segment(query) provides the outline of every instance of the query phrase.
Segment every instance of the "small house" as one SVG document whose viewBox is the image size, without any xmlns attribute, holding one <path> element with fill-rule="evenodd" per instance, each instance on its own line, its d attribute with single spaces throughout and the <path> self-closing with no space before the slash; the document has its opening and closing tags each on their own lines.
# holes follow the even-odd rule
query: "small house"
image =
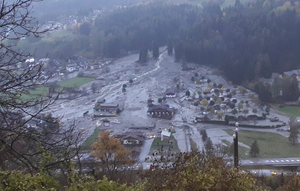
<svg viewBox="0 0 300 191">
<path fill-rule="evenodd" d="M 104 111 L 112 113 L 116 113 L 119 108 L 119 104 L 107 103 L 101 103 L 103 104 L 99 104 L 97 107 L 93 108 L 98 111 Z"/>
<path fill-rule="evenodd" d="M 162 131 L 161 134 L 161 141 L 165 140 L 169 140 L 171 135 L 171 132 L 166 131 Z"/>
<path fill-rule="evenodd" d="M 145 139 L 145 137 L 143 133 L 141 132 L 127 132 L 123 134 L 119 138 L 122 143 L 122 144 L 127 145 L 127 144 L 134 145 L 139 145 L 143 144 L 143 143 Z"/>
<path fill-rule="evenodd" d="M 170 88 L 168 88 L 165 93 L 165 96 L 168 98 L 172 98 L 176 97 L 177 93 L 178 92 L 174 89 Z"/>
</svg>

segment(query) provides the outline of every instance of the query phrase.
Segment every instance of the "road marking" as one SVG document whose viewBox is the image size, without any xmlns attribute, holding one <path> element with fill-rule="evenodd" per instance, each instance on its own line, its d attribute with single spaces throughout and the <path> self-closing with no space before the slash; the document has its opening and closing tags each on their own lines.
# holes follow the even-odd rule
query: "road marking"
<svg viewBox="0 0 300 191">
<path fill-rule="evenodd" d="M 277 159 L 276 162 L 279 162 Z"/>
<path fill-rule="evenodd" d="M 289 160 L 286 160 L 286 162 L 289 162 Z"/>
<path fill-rule="evenodd" d="M 281 160 L 281 162 L 284 162 L 284 160 Z"/>
<path fill-rule="evenodd" d="M 266 160 L 266 162 L 269 162 L 269 160 Z"/>
<path fill-rule="evenodd" d="M 290 160 L 293 162 L 294 162 L 294 160 Z"/>
<path fill-rule="evenodd" d="M 271 162 L 274 162 L 272 159 Z"/>
<path fill-rule="evenodd" d="M 250 163 L 253 163 L 251 160 Z"/>
<path fill-rule="evenodd" d="M 299 162 L 300 160 L 296 160 Z"/>
</svg>

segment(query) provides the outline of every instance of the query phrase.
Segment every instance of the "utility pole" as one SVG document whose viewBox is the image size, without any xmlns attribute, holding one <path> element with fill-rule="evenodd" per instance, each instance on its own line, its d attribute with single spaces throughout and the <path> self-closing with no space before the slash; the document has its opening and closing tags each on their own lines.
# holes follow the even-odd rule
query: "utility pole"
<svg viewBox="0 0 300 191">
<path fill-rule="evenodd" d="M 237 168 L 239 163 L 238 154 L 238 128 L 239 124 L 237 121 L 235 125 L 236 126 L 235 131 L 233 135 L 234 145 L 234 167 Z"/>
</svg>

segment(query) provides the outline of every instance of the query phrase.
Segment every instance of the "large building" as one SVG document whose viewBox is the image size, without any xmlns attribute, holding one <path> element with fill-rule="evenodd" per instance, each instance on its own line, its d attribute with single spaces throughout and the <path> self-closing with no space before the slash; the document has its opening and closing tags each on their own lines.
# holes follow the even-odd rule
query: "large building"
<svg viewBox="0 0 300 191">
<path fill-rule="evenodd" d="M 151 107 L 150 107 L 147 112 L 148 116 L 150 116 L 156 118 L 162 118 L 171 119 L 175 113 L 176 109 L 174 108 L 170 108 L 169 106 L 165 105 L 155 105 Z"/>
<path fill-rule="evenodd" d="M 112 113 L 117 113 L 117 111 L 119 108 L 119 104 L 107 103 L 104 103 L 100 104 L 94 108 L 95 110 L 100 111 L 104 111 Z"/>
</svg>

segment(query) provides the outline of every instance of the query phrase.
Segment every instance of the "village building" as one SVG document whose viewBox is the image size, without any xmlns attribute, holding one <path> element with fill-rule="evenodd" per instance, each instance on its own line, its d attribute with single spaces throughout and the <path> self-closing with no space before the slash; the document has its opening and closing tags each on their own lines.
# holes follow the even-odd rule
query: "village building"
<svg viewBox="0 0 300 191">
<path fill-rule="evenodd" d="M 165 140 L 169 140 L 171 135 L 171 132 L 166 131 L 162 131 L 161 134 L 161 141 Z"/>
<path fill-rule="evenodd" d="M 147 112 L 148 116 L 150 116 L 156 118 L 162 118 L 171 119 L 175 113 L 176 109 L 174 108 L 170 108 L 169 106 L 165 105 L 155 105 L 151 107 L 150 107 Z"/>
<path fill-rule="evenodd" d="M 168 88 L 165 93 L 165 96 L 168 98 L 172 98 L 176 97 L 177 93 L 178 92 L 174 89 L 170 88 Z"/>
<path fill-rule="evenodd" d="M 107 103 L 103 103 L 101 104 L 100 104 L 94 108 L 96 111 L 104 111 L 112 113 L 117 113 L 117 111 L 119 108 L 119 104 Z"/>
<path fill-rule="evenodd" d="M 123 134 L 119 138 L 122 143 L 122 144 L 127 145 L 127 144 L 134 145 L 142 145 L 145 139 L 145 137 L 143 133 L 141 132 L 127 132 Z"/>
</svg>

